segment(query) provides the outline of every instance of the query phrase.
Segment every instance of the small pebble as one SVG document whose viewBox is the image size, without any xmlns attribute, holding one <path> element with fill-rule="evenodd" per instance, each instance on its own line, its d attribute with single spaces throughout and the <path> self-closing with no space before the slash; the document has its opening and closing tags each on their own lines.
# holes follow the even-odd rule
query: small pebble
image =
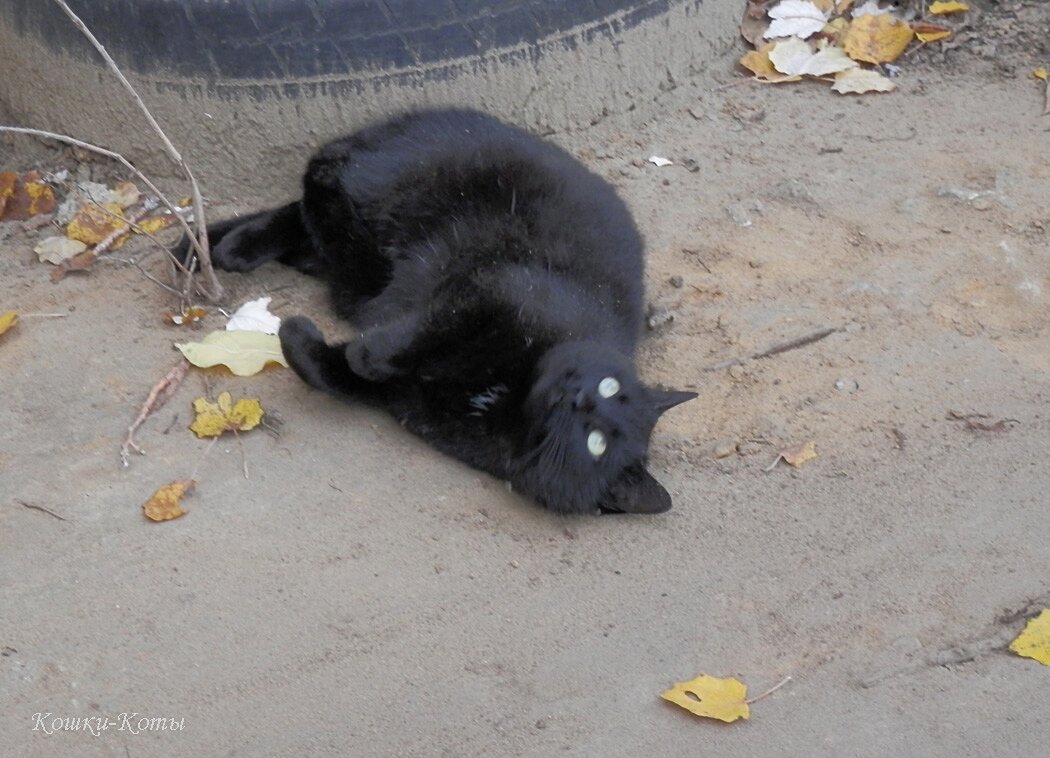
<svg viewBox="0 0 1050 758">
<path fill-rule="evenodd" d="M 987 211 L 992 209 L 992 201 L 986 197 L 982 197 L 974 200 L 971 205 L 975 210 L 982 211 Z"/>
<path fill-rule="evenodd" d="M 859 390 L 859 384 L 855 379 L 841 378 L 835 381 L 834 385 L 835 389 L 842 392 L 853 393 Z"/>
<path fill-rule="evenodd" d="M 681 289 L 683 287 L 684 283 L 683 277 L 676 275 L 669 278 L 669 284 L 673 287 L 677 289 Z"/>
<path fill-rule="evenodd" d="M 734 365 L 729 367 L 728 372 L 731 378 L 737 381 L 741 380 L 745 375 L 744 368 L 740 365 Z"/>
</svg>

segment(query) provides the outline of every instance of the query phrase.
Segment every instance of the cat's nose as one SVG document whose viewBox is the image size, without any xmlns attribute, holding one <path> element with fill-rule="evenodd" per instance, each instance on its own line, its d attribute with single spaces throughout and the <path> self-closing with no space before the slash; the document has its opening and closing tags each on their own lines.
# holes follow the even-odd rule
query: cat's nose
<svg viewBox="0 0 1050 758">
<path fill-rule="evenodd" d="M 573 400 L 572 406 L 574 410 L 582 410 L 585 412 L 590 412 L 594 410 L 596 406 L 594 400 L 591 396 L 585 389 L 581 389 L 576 394 Z"/>
</svg>

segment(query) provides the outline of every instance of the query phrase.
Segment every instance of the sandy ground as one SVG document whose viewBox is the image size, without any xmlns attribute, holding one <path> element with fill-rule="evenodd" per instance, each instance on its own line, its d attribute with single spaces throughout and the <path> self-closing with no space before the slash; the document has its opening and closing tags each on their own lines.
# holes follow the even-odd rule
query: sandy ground
<svg viewBox="0 0 1050 758">
<path fill-rule="evenodd" d="M 132 267 L 113 264 L 53 285 L 31 251 L 35 237 L 9 225 L 0 244 L 0 310 L 69 314 L 64 318 L 25 318 L 0 343 L 0 755 L 469 755 L 976 756 L 1041 754 L 1050 738 L 1046 707 L 1050 670 L 1002 649 L 1034 611 L 1050 603 L 1050 304 L 1048 119 L 1025 57 L 1010 67 L 974 55 L 915 63 L 895 95 L 844 99 L 819 86 L 681 86 L 660 116 L 630 131 L 610 123 L 570 142 L 581 158 L 621 187 L 650 243 L 650 298 L 671 320 L 650 334 L 639 363 L 650 381 L 697 389 L 701 397 L 667 415 L 653 439 L 653 467 L 675 496 L 675 510 L 658 517 L 557 518 L 506 492 L 504 486 L 433 452 L 378 413 L 325 398 L 280 368 L 249 379 L 212 375 L 208 387 L 256 397 L 284 422 L 278 438 L 259 431 L 242 436 L 250 479 L 232 439 L 211 452 L 185 428 L 206 380 L 197 372 L 139 434 L 147 453 L 122 471 L 116 451 L 147 390 L 177 359 L 171 343 L 185 335 L 160 323 L 169 297 Z M 728 726 L 694 718 L 657 698 L 663 688 L 701 673 L 740 677 L 756 694 L 789 676 L 794 680 L 753 707 L 751 720 Z M 224 275 L 231 304 L 271 292 L 280 315 L 310 314 L 329 332 L 338 331 L 317 283 L 274 265 L 252 276 Z M 180 731 L 34 732 L 34 713 L 119 719 L 123 712 L 185 720 Z M 159 526 L 144 519 L 139 505 L 157 486 L 199 468 L 187 516 Z M 828 326 L 838 330 L 814 344 L 727 368 L 710 368 Z M 769 467 L 780 447 L 814 439 L 820 456 L 801 468 Z M 970 428 L 950 412 L 1010 420 L 993 432 Z M 659 169 L 645 161 L 654 152 L 679 164 Z M 981 190 L 971 201 L 944 188 Z"/>
</svg>

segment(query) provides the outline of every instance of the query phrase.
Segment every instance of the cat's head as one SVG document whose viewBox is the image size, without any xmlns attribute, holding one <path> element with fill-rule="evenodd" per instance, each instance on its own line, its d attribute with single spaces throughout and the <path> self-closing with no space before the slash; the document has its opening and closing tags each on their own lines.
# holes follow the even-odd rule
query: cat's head
<svg viewBox="0 0 1050 758">
<path fill-rule="evenodd" d="M 578 342 L 556 346 L 542 358 L 524 407 L 528 426 L 524 464 L 513 484 L 552 510 L 569 513 L 586 513 L 598 510 L 631 513 L 659 513 L 671 508 L 671 497 L 646 469 L 650 436 L 659 416 L 670 408 L 695 397 L 695 393 L 660 390 L 646 386 L 637 377 L 632 363 L 620 353 L 596 343 Z"/>
</svg>

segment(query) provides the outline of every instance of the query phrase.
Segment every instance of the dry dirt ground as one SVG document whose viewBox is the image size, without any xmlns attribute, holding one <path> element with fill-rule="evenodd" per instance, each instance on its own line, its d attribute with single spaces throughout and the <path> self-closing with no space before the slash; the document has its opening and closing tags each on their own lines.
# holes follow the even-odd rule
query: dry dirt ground
<svg viewBox="0 0 1050 758">
<path fill-rule="evenodd" d="M 119 468 L 117 449 L 148 388 L 177 359 L 171 343 L 184 335 L 159 321 L 168 296 L 132 267 L 113 263 L 53 285 L 31 251 L 35 237 L 8 224 L 0 245 L 0 310 L 69 314 L 63 318 L 25 317 L 0 343 L 0 755 L 467 755 L 976 756 L 1041 754 L 1050 738 L 1046 707 L 1050 669 L 1003 651 L 1030 614 L 1050 601 L 1050 302 L 1048 118 L 1041 118 L 1042 90 L 1027 73 L 1039 60 L 957 49 L 946 57 L 917 56 L 893 95 L 845 99 L 816 84 L 773 88 L 686 83 L 666 96 L 663 114 L 631 129 L 611 122 L 567 142 L 591 166 L 617 184 L 650 242 L 649 288 L 662 324 L 646 341 L 639 361 L 646 378 L 701 393 L 665 418 L 653 440 L 654 469 L 676 497 L 674 511 L 658 517 L 556 518 L 419 443 L 385 416 L 311 392 L 285 369 L 246 379 L 196 373 L 139 434 L 148 455 Z M 259 431 L 242 436 L 249 478 L 236 442 L 223 442 L 211 454 L 187 429 L 191 402 L 206 386 L 258 398 L 284 421 L 278 438 Z M 794 679 L 731 726 L 696 719 L 657 698 L 659 691 L 702 672 L 741 678 L 756 694 L 789 676 Z M 335 333 L 320 284 L 270 265 L 254 276 L 224 275 L 231 305 L 271 292 L 279 315 L 307 313 Z M 185 720 L 178 732 L 45 733 L 33 730 L 35 713 L 112 718 L 129 713 Z M 158 486 L 200 466 L 188 516 L 159 526 L 144 519 L 139 505 Z M 823 328 L 837 331 L 813 344 L 719 370 L 711 367 Z M 814 439 L 820 457 L 799 468 L 768 467 L 780 447 Z M 8 144 L 3 168 L 29 168 L 27 155 Z M 987 413 L 987 432 L 951 414 Z M 654 153 L 677 161 L 664 169 L 645 162 Z M 214 200 L 216 213 L 250 208 Z M 57 153 L 43 169 L 73 161 Z M 1047 28 L 1046 9 L 1031 14 Z"/>
</svg>

